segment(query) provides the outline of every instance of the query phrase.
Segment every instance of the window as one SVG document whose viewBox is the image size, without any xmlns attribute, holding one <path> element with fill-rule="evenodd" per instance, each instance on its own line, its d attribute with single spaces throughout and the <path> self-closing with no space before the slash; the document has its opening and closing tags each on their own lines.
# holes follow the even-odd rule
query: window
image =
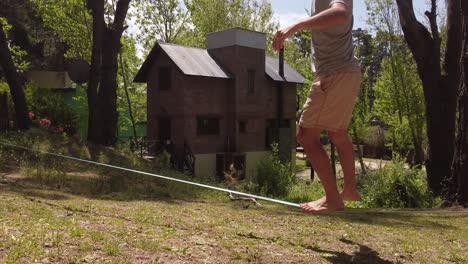
<svg viewBox="0 0 468 264">
<path fill-rule="evenodd" d="M 220 122 L 219 118 L 215 117 L 198 117 L 197 120 L 197 134 L 200 135 L 219 135 L 220 131 Z"/>
<path fill-rule="evenodd" d="M 240 121 L 238 122 L 239 128 L 239 133 L 247 133 L 247 121 L 243 120 L 244 121 Z"/>
<path fill-rule="evenodd" d="M 247 92 L 248 94 L 252 94 L 255 93 L 255 70 L 251 69 L 249 70 L 248 71 L 248 77 Z"/>
<path fill-rule="evenodd" d="M 164 68 L 159 68 L 159 73 L 158 77 L 159 77 L 158 87 L 160 91 L 166 91 L 171 89 L 172 82 L 172 78 L 171 69 L 167 67 L 162 67 Z"/>
</svg>

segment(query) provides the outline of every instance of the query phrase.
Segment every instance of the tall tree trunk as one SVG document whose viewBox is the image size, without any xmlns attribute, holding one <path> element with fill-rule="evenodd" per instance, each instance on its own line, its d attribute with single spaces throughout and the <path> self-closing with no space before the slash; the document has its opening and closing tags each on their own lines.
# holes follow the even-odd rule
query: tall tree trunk
<svg viewBox="0 0 468 264">
<path fill-rule="evenodd" d="M 2 23 L 0 19 L 0 65 L 2 68 L 6 78 L 7 82 L 9 85 L 10 91 L 14 105 L 17 123 L 18 128 L 23 129 L 28 129 L 30 125 L 30 121 L 28 115 L 28 111 L 27 107 L 26 100 L 23 88 L 23 84 L 17 72 L 16 67 L 13 62 L 9 48 L 5 31 L 4 31 Z"/>
<path fill-rule="evenodd" d="M 462 84 L 459 91 L 459 117 L 456 143 L 456 147 L 452 169 L 452 184 L 451 190 L 454 190 L 453 194 L 448 199 L 468 207 L 468 2 L 464 0 L 462 3 L 464 39 L 463 44 L 463 51 L 461 59 L 461 65 L 462 69 L 461 73 L 462 77 Z"/>
<path fill-rule="evenodd" d="M 124 24 L 129 7 L 130 0 L 118 0 L 114 18 L 114 23 L 110 25 L 106 28 L 102 45 L 107 48 L 103 49 L 101 80 L 98 96 L 99 102 L 99 118 L 101 126 L 100 135 L 100 143 L 106 145 L 112 145 L 116 142 L 117 138 L 118 115 L 117 108 L 117 87 L 118 57 L 121 47 L 121 42 L 120 42 L 124 29 L 125 31 Z"/>
<path fill-rule="evenodd" d="M 104 14 L 104 0 L 88 0 L 88 7 L 91 11 L 93 19 L 93 41 L 90 74 L 90 78 L 88 84 L 87 94 L 89 111 L 88 116 L 88 140 L 95 143 L 99 143 L 99 138 L 100 124 L 98 118 L 98 88 L 100 80 L 102 61 L 102 40 L 105 27 Z"/>
<path fill-rule="evenodd" d="M 418 66 L 418 73 L 422 81 L 424 92 L 426 108 L 427 132 L 429 146 L 426 163 L 427 177 L 429 189 L 436 194 L 441 194 L 443 190 L 443 181 L 449 178 L 451 165 L 453 159 L 455 135 L 456 92 L 459 85 L 459 64 L 458 59 L 461 53 L 461 27 L 460 0 L 447 0 L 447 19 L 448 35 L 443 72 L 440 61 L 440 40 L 436 18 L 436 0 L 432 0 L 432 11 L 426 13 L 430 21 L 432 34 L 417 20 L 414 12 L 412 0 L 397 0 L 401 24 L 406 40 Z"/>
<path fill-rule="evenodd" d="M 118 115 L 117 108 L 117 89 L 118 55 L 120 51 L 121 45 L 120 41 L 124 30 L 124 24 L 129 7 L 130 0 L 118 0 L 113 23 L 106 26 L 104 23 L 104 0 L 95 1 L 89 0 L 87 3 L 93 7 L 96 14 L 93 13 L 93 27 L 97 25 L 98 29 L 95 33 L 102 31 L 100 35 L 93 39 L 93 43 L 100 52 L 100 57 L 95 56 L 96 61 L 100 60 L 100 65 L 99 77 L 96 73 L 94 82 L 99 81 L 99 86 L 93 83 L 98 90 L 91 90 L 93 100 L 96 99 L 93 111 L 96 111 L 89 117 L 93 119 L 93 126 L 90 130 L 92 133 L 90 139 L 97 143 L 105 145 L 111 145 L 115 143 L 117 138 L 116 134 L 117 130 Z M 101 48 L 96 46 L 101 44 Z"/>
</svg>

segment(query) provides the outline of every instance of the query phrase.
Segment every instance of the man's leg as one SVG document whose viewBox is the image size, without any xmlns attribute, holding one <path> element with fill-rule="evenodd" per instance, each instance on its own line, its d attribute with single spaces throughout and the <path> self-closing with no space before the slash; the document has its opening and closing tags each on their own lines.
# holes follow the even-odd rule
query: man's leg
<svg viewBox="0 0 468 264">
<path fill-rule="evenodd" d="M 312 202 L 300 205 L 303 209 L 314 213 L 329 212 L 344 209 L 344 205 L 337 188 L 336 181 L 331 169 L 330 160 L 320 141 L 320 135 L 321 129 L 315 128 L 307 128 L 299 127 L 298 141 L 303 147 L 309 158 L 311 163 L 318 175 L 326 193 L 325 199 L 321 199 L 317 201 Z"/>
<path fill-rule="evenodd" d="M 346 130 L 342 130 L 337 132 L 329 132 L 329 137 L 336 146 L 338 150 L 341 164 L 344 175 L 344 187 L 341 196 L 343 200 L 350 200 L 355 201 L 360 200 L 360 195 L 356 188 L 355 162 L 354 155 L 354 150 L 352 141 Z"/>
</svg>

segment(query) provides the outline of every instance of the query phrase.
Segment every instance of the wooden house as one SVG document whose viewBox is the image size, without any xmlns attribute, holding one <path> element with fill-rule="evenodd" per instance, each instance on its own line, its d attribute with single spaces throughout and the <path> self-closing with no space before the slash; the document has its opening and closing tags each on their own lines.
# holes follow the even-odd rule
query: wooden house
<svg viewBox="0 0 468 264">
<path fill-rule="evenodd" d="M 296 119 L 297 102 L 296 87 L 304 82 L 304 78 L 288 65 L 284 65 L 284 77 L 279 75 L 279 58 L 266 56 L 266 34 L 238 28 L 207 34 L 207 49 L 203 49 L 164 43 L 157 43 L 152 50 L 133 81 L 147 84 L 147 137 L 151 140 L 158 140 L 162 142 L 170 142 L 173 148 L 174 159 L 181 167 L 184 163 L 193 169 L 198 178 L 212 178 L 216 175 L 221 176 L 231 163 L 247 176 L 254 174 L 256 163 L 268 153 L 271 143 L 280 141 L 284 142 L 281 146 L 287 150 L 289 160 L 293 160 L 295 151 Z"/>
</svg>

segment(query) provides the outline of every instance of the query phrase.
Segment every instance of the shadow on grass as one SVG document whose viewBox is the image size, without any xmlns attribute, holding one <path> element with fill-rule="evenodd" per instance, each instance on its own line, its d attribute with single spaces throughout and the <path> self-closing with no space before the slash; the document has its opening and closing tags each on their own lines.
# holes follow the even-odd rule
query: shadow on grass
<svg viewBox="0 0 468 264">
<path fill-rule="evenodd" d="M 59 178 L 55 177 L 48 178 L 43 176 L 37 178 L 33 175 L 26 177 L 12 179 L 8 179 L 8 176 L 4 176 L 7 180 L 3 182 L 1 189 L 18 193 L 22 196 L 41 199 L 54 200 L 63 200 L 70 199 L 72 195 L 91 199 L 121 201 L 158 201 L 176 204 L 196 200 L 207 191 L 199 188 L 145 176 L 141 176 L 130 173 L 114 172 L 107 171 L 96 173 L 69 173 L 65 176 Z"/>
<path fill-rule="evenodd" d="M 387 209 L 348 209 L 347 211 L 330 214 L 329 217 L 342 219 L 343 221 L 360 224 L 377 225 L 396 228 L 401 227 L 428 228 L 426 229 L 459 229 L 455 225 L 451 225 L 440 222 L 439 220 L 456 219 L 468 219 L 468 211 L 460 212 L 454 212 L 435 210 L 409 210 Z"/>
<path fill-rule="evenodd" d="M 348 245 L 358 246 L 359 250 L 353 254 L 349 254 L 341 251 L 336 251 L 323 249 L 316 247 L 307 247 L 311 250 L 324 255 L 323 257 L 331 263 L 341 264 L 354 263 L 361 263 L 384 264 L 390 264 L 394 262 L 386 260 L 380 257 L 378 252 L 371 248 L 365 245 L 354 242 L 350 240 L 344 239 L 340 239 L 340 241 Z"/>
</svg>

